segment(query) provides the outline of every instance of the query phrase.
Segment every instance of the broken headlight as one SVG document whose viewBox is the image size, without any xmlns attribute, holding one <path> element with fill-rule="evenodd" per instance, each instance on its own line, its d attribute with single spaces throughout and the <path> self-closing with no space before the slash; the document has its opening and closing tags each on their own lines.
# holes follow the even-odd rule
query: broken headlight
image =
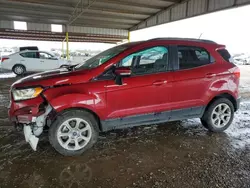
<svg viewBox="0 0 250 188">
<path fill-rule="evenodd" d="M 36 87 L 36 88 L 19 89 L 13 89 L 12 91 L 13 97 L 15 101 L 22 100 L 31 99 L 36 97 L 44 90 L 40 87 Z"/>
</svg>

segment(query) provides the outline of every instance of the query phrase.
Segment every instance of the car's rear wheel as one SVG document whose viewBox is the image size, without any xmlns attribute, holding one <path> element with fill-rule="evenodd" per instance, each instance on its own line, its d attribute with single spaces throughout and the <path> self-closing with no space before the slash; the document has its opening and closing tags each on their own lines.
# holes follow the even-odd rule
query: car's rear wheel
<svg viewBox="0 0 250 188">
<path fill-rule="evenodd" d="M 220 98 L 216 100 L 211 104 L 209 106 L 201 119 L 201 121 L 204 126 L 204 127 L 213 132 L 222 132 L 228 128 L 231 124 L 233 120 L 234 116 L 234 107 L 231 101 L 225 98 Z"/>
<path fill-rule="evenodd" d="M 24 74 L 26 70 L 24 66 L 22 65 L 15 65 L 12 70 L 13 70 L 13 71 L 16 75 L 20 75 L 19 76 Z"/>
<path fill-rule="evenodd" d="M 82 110 L 68 110 L 59 115 L 51 126 L 49 130 L 49 139 L 51 144 L 55 149 L 59 153 L 66 156 L 71 156 L 80 155 L 90 148 L 96 143 L 98 136 L 98 124 L 96 118 L 90 113 L 86 111 Z"/>
</svg>

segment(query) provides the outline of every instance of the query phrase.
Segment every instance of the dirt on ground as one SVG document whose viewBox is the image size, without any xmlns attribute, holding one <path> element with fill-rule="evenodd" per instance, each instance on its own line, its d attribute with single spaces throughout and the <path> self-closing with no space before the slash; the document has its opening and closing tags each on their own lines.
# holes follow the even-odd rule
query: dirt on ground
<svg viewBox="0 0 250 188">
<path fill-rule="evenodd" d="M 66 188 L 78 188 L 82 187 L 97 188 L 136 187 L 145 188 L 182 187 L 188 188 L 205 187 L 240 187 L 238 188 L 250 187 L 250 102 L 248 93 L 243 93 L 244 98 L 239 111 L 235 114 L 235 118 L 233 124 L 225 133 L 217 134 L 211 133 L 201 126 L 199 119 L 181 121 L 149 126 L 144 126 L 105 133 L 100 134 L 98 143 L 91 149 L 81 156 L 77 157 L 64 157 L 55 152 L 49 143 L 45 132 L 38 146 L 38 151 L 34 152 L 25 141 L 22 133 L 18 133 L 13 130 L 7 118 L 7 111 L 9 90 L 10 84 L 16 79 L 4 79 L 0 81 L 0 126 L 0 169 L 0 188 L 6 187 L 11 188 L 15 187 L 22 188 L 55 188 L 59 187 Z"/>
</svg>

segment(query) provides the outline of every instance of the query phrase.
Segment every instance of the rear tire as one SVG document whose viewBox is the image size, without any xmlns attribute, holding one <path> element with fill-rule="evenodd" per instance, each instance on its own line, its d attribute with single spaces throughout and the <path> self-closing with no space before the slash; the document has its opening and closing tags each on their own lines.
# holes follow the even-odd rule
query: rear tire
<svg viewBox="0 0 250 188">
<path fill-rule="evenodd" d="M 207 122 L 201 118 L 201 122 L 203 126 L 207 129 L 209 129 Z"/>
<path fill-rule="evenodd" d="M 19 76 L 24 75 L 24 74 L 26 71 L 25 67 L 22 65 L 15 65 L 12 70 L 15 74 Z"/>
<path fill-rule="evenodd" d="M 234 116 L 234 107 L 231 101 L 225 98 L 220 98 L 216 100 L 208 107 L 203 116 L 201 119 L 201 123 L 202 123 L 204 127 L 213 132 L 222 132 L 228 128 L 231 124 L 233 120 Z"/>
<path fill-rule="evenodd" d="M 55 149 L 56 151 L 65 156 L 73 156 L 80 155 L 93 146 L 97 142 L 99 129 L 98 128 L 98 123 L 95 117 L 90 113 L 84 110 L 71 109 L 73 110 L 68 110 L 60 114 L 52 124 L 49 130 L 49 140 L 51 144 Z"/>
</svg>

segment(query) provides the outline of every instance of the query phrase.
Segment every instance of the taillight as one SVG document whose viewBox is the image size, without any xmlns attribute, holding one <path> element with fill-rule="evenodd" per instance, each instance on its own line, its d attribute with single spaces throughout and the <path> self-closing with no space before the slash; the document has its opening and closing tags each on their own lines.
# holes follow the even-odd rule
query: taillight
<svg viewBox="0 0 250 188">
<path fill-rule="evenodd" d="M 233 73 L 236 78 L 240 78 L 240 69 L 238 67 L 234 69 Z"/>
<path fill-rule="evenodd" d="M 8 58 L 3 57 L 1 61 L 1 62 L 5 62 L 3 61 L 10 59 Z"/>
</svg>

